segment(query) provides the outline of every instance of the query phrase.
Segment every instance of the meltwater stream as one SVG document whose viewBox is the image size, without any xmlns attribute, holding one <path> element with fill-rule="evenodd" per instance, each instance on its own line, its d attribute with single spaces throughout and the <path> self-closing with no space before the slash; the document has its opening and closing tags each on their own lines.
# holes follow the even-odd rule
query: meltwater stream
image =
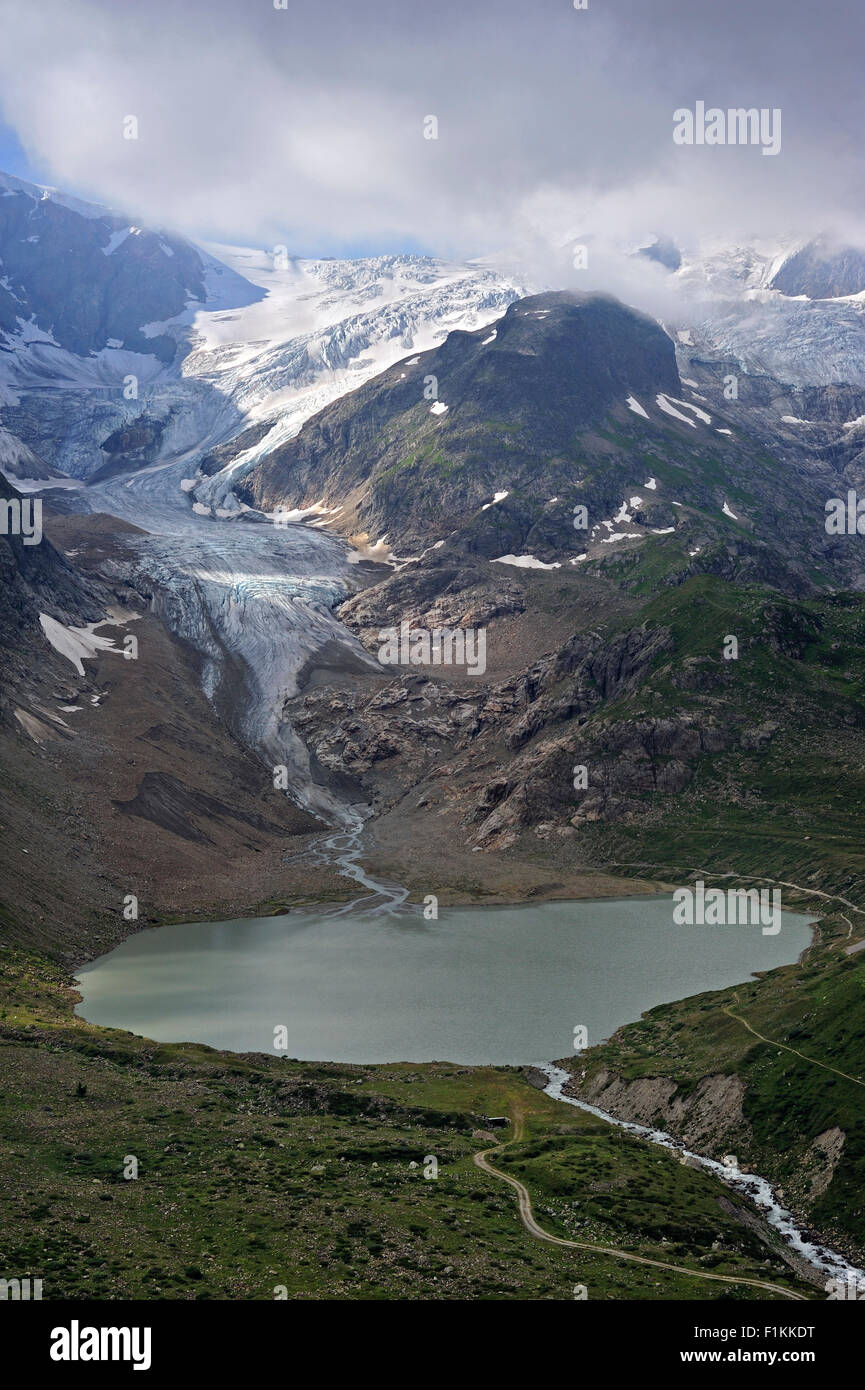
<svg viewBox="0 0 865 1390">
<path fill-rule="evenodd" d="M 780 1203 L 771 1184 L 767 1180 L 752 1172 L 745 1173 L 734 1166 L 728 1166 L 692 1151 L 681 1141 L 663 1131 L 620 1119 L 588 1103 L 564 1093 L 564 1089 L 572 1079 L 568 1073 L 552 1064 L 544 1063 L 538 1068 L 550 1079 L 543 1092 L 554 1099 L 576 1107 L 641 1138 L 697 1162 L 753 1201 L 791 1249 L 824 1275 L 827 1282 L 827 1290 L 842 1298 L 865 1293 L 865 1272 L 851 1264 L 841 1255 L 806 1238 L 790 1214 Z"/>
<path fill-rule="evenodd" d="M 692 928 L 671 944 L 669 903 L 662 899 L 491 909 L 454 909 L 439 922 L 427 922 L 406 904 L 407 889 L 373 879 L 360 864 L 365 808 L 345 806 L 311 784 L 306 751 L 278 713 L 304 660 L 333 638 L 363 656 L 331 611 L 345 591 L 345 551 L 336 540 L 297 526 L 278 536 L 269 527 L 221 526 L 187 511 L 179 517 L 175 494 L 186 463 L 180 461 L 106 487 L 108 509 L 144 524 L 151 534 L 133 542 L 136 567 L 172 628 L 202 651 L 210 696 L 216 695 L 226 659 L 239 658 L 248 672 L 250 704 L 241 716 L 244 736 L 266 754 L 290 764 L 294 795 L 334 824 L 308 851 L 311 861 L 334 864 L 362 890 L 356 900 L 326 912 L 259 921 L 171 927 L 140 934 L 81 972 L 82 1014 L 92 1021 L 132 1029 L 158 1039 L 203 1041 L 234 1050 L 269 1050 L 274 1024 L 290 1024 L 296 1055 L 343 1060 L 428 1060 L 446 1055 L 462 1061 L 534 1063 L 549 1076 L 547 1094 L 686 1156 L 690 1152 L 673 1136 L 625 1122 L 563 1093 L 568 1076 L 542 1059 L 570 1052 L 570 1029 L 584 1023 L 595 1042 L 657 1003 L 740 981 L 751 972 L 794 960 L 808 940 L 807 919 L 786 916 L 779 938 L 763 938 L 751 928 L 734 940 L 711 929 L 700 939 Z M 805 1239 L 764 1178 L 732 1171 L 700 1155 L 690 1155 L 753 1200 L 792 1248 L 826 1277 L 860 1287 L 865 1275 L 838 1255 Z M 352 1036 L 345 1023 L 359 1020 L 365 1025 Z M 308 1030 L 313 1015 L 324 1031 Z M 662 921 L 650 924 L 660 905 Z"/>
<path fill-rule="evenodd" d="M 344 806 L 342 810 L 342 827 L 317 839 L 300 854 L 288 862 L 303 862 L 337 867 L 341 874 L 366 890 L 363 895 L 329 911 L 328 917 L 341 917 L 360 912 L 394 916 L 406 904 L 409 890 L 398 884 L 376 879 L 367 873 L 360 861 L 364 852 L 360 836 L 371 811 L 367 807 Z"/>
<path fill-rule="evenodd" d="M 683 1156 L 691 1154 L 682 1142 L 660 1131 L 624 1121 L 563 1093 L 569 1076 L 544 1059 L 572 1051 L 572 1029 L 583 1023 L 593 1044 L 655 1004 L 743 981 L 749 973 L 795 960 L 811 938 L 807 917 L 785 913 L 778 937 L 763 937 L 757 928 L 674 927 L 668 896 L 587 902 L 555 902 L 513 907 L 448 909 L 430 923 L 404 902 L 406 890 L 373 880 L 358 864 L 360 815 L 355 828 L 322 836 L 314 853 L 337 861 L 364 892 L 357 900 L 324 913 L 298 912 L 267 919 L 164 927 L 139 933 L 79 973 L 80 1013 L 93 1023 L 124 1028 L 164 1041 L 196 1041 L 231 1050 L 273 1052 L 274 1028 L 288 1029 L 288 1055 L 314 1060 L 365 1062 L 450 1060 L 470 1064 L 534 1064 L 550 1078 L 545 1093 Z M 827 1279 L 865 1281 L 865 1273 L 803 1235 L 766 1180 L 694 1154 L 701 1164 L 751 1198 L 789 1245 Z"/>
</svg>

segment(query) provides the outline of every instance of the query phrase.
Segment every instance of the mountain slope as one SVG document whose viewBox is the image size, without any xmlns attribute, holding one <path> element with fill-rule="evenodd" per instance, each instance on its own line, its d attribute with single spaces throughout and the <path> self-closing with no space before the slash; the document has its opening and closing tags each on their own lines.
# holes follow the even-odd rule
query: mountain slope
<svg viewBox="0 0 865 1390">
<path fill-rule="evenodd" d="M 557 293 L 520 299 L 490 332 L 453 333 L 440 348 L 398 365 L 308 421 L 298 436 L 263 459 L 238 491 L 244 501 L 266 511 L 324 505 L 329 526 L 387 541 L 399 557 L 414 556 L 434 545 L 511 564 L 561 566 L 605 561 L 656 535 L 676 537 L 662 552 L 679 573 L 708 565 L 805 592 L 817 571 L 842 577 L 862 568 L 856 547 L 824 533 L 825 501 L 840 488 L 842 463 L 856 452 L 854 435 L 836 426 L 837 449 L 810 450 L 780 422 L 772 397 L 785 389 L 768 382 L 762 391 L 743 380 L 741 401 L 724 399 L 724 364 L 690 364 L 701 380 L 679 378 L 672 342 L 658 324 L 606 297 Z M 783 450 L 777 448 L 779 426 L 784 432 Z"/>
<path fill-rule="evenodd" d="M 454 264 L 421 256 L 385 256 L 356 261 L 301 260 L 287 256 L 286 249 L 202 248 L 89 203 L 0 174 L 0 403 L 3 427 L 17 442 L 1 450 L 13 465 L 12 453 L 42 460 L 42 471 L 18 472 L 18 476 L 42 477 L 49 468 L 83 479 L 112 477 L 183 458 L 184 472 L 164 478 L 164 499 L 179 509 L 198 504 L 227 519 L 239 515 L 232 484 L 263 454 L 296 431 L 312 412 L 417 347 L 428 348 L 454 327 L 475 328 L 503 310 L 520 288 L 487 266 Z M 206 463 L 230 442 L 221 471 Z M 180 490 L 179 483 L 190 478 L 196 487 Z M 259 431 L 250 449 L 250 429 Z"/>
<path fill-rule="evenodd" d="M 360 524 L 377 533 L 396 530 L 400 544 L 421 544 L 441 537 L 443 524 L 480 509 L 498 489 L 513 489 L 532 478 L 556 476 L 566 483 L 578 460 L 575 436 L 602 422 L 615 405 L 623 405 L 628 392 L 680 391 L 672 343 L 655 323 L 604 297 L 558 293 L 530 297 L 513 304 L 491 332 L 451 333 L 441 347 L 402 363 L 314 417 L 294 440 L 268 455 L 248 480 L 242 494 L 269 511 L 282 504 L 303 505 L 314 495 L 338 502 Z"/>
<path fill-rule="evenodd" d="M 790 255 L 772 277 L 770 283 L 772 288 L 788 296 L 806 296 L 810 299 L 836 298 L 857 295 L 865 291 L 865 251 L 840 244 L 827 237 L 820 237 Z"/>
<path fill-rule="evenodd" d="M 179 238 L 137 227 L 103 209 L 65 200 L 44 189 L 0 175 L 0 262 L 4 272 L 0 288 L 0 340 L 6 351 L 38 339 L 83 356 L 115 346 L 156 356 L 161 362 L 171 362 L 177 349 L 174 339 L 156 331 L 145 332 L 146 326 L 179 314 L 191 299 L 205 301 L 204 264 L 196 248 Z"/>
</svg>

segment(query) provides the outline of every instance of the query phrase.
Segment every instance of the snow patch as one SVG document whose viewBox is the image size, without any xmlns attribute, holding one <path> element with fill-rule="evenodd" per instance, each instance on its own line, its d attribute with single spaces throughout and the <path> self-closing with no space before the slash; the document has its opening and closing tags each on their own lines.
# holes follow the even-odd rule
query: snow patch
<svg viewBox="0 0 865 1390">
<path fill-rule="evenodd" d="M 388 545 L 386 536 L 374 543 L 370 542 L 366 533 L 352 538 L 355 549 L 349 552 L 347 557 L 350 563 L 355 564 L 365 561 L 370 561 L 378 563 L 394 563 L 392 548 Z"/>
<path fill-rule="evenodd" d="M 509 494 L 508 490 L 495 492 L 492 502 L 483 505 L 481 509 L 483 511 L 507 498 Z"/>
<path fill-rule="evenodd" d="M 696 422 L 676 409 L 664 394 L 659 393 L 656 398 L 657 403 L 662 411 L 695 428 L 696 428 Z"/>
<path fill-rule="evenodd" d="M 51 646 L 74 665 L 79 675 L 84 676 L 83 660 L 95 657 L 99 651 L 106 650 L 117 651 L 113 640 L 95 635 L 95 628 L 104 625 L 107 620 L 91 624 L 81 629 L 68 627 L 46 614 L 40 613 L 39 618 L 44 633 Z"/>
<path fill-rule="evenodd" d="M 325 518 L 313 524 L 320 525 L 331 524 L 326 518 L 335 516 L 344 509 L 342 505 L 332 508 L 327 507 L 323 500 L 305 507 L 291 509 L 279 508 L 272 512 L 267 514 L 274 524 L 279 526 L 286 523 L 301 523 L 311 516 Z"/>
<path fill-rule="evenodd" d="M 640 496 L 634 496 L 624 500 L 619 509 L 611 521 L 605 521 L 601 523 L 609 530 L 612 530 L 613 525 L 619 523 L 632 523 L 634 518 L 629 509 L 641 505 L 643 500 Z"/>
<path fill-rule="evenodd" d="M 706 424 L 711 424 L 711 416 L 706 412 L 691 403 L 679 400 L 678 398 L 670 398 L 676 405 L 680 405 L 684 408 L 690 411 Z"/>
<path fill-rule="evenodd" d="M 111 235 L 107 244 L 101 248 L 103 255 L 108 256 L 112 255 L 126 240 L 129 236 L 136 235 L 140 235 L 140 228 L 130 226 L 123 229 L 114 231 Z"/>
<path fill-rule="evenodd" d="M 519 555 L 508 554 L 492 559 L 492 563 L 501 563 L 523 568 L 528 568 L 548 570 L 562 567 L 560 562 L 546 563 L 531 555 Z"/>
<path fill-rule="evenodd" d="M 54 489 L 77 489 L 85 486 L 80 479 L 64 477 L 34 478 L 19 478 L 13 475 L 11 479 L 17 491 L 21 493 L 39 492 Z"/>
<path fill-rule="evenodd" d="M 628 408 L 633 412 L 648 420 L 650 417 L 646 411 L 635 397 L 629 396 L 626 401 Z"/>
</svg>

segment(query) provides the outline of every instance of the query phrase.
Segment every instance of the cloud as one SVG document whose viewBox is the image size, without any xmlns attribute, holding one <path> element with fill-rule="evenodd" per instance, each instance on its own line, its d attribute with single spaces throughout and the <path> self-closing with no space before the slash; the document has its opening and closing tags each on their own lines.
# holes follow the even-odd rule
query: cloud
<svg viewBox="0 0 865 1390">
<path fill-rule="evenodd" d="M 38 7 L 0 0 L 4 37 L 0 60 L 1 107 L 34 164 L 58 185 L 190 235 L 332 253 L 349 246 L 420 245 L 437 253 L 464 256 L 504 249 L 534 269 L 566 273 L 572 236 L 593 236 L 595 266 L 607 273 L 627 245 L 661 232 L 686 245 L 709 236 L 810 234 L 829 224 L 862 239 L 862 132 L 865 101 L 860 73 L 865 11 L 836 0 L 734 0 L 696 7 L 691 0 L 592 0 L 583 12 L 565 0 L 395 4 L 387 0 L 289 0 L 285 11 L 264 0 L 146 0 L 42 0 Z M 676 147 L 672 142 L 673 110 L 696 103 L 782 108 L 783 152 L 768 160 L 755 148 Z M 122 138 L 127 115 L 139 119 L 139 139 Z M 438 120 L 438 139 L 424 139 L 424 120 Z"/>
</svg>

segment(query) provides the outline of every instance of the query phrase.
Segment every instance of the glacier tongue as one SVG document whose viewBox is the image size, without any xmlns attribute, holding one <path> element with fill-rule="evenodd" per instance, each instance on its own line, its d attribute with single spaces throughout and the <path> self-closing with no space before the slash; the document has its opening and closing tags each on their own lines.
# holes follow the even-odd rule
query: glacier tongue
<svg viewBox="0 0 865 1390">
<path fill-rule="evenodd" d="M 330 824 L 352 825 L 357 816 L 311 777 L 308 752 L 283 715 L 284 702 L 298 692 L 298 676 L 309 659 L 328 642 L 338 643 L 352 662 L 376 667 L 357 639 L 338 620 L 332 610 L 349 592 L 346 580 L 351 571 L 344 542 L 299 524 L 277 528 L 267 522 L 226 524 L 165 501 L 161 492 L 167 478 L 178 499 L 183 497 L 178 485 L 183 463 L 88 489 L 89 504 L 149 528 L 149 533 L 124 536 L 128 561 L 113 563 L 119 576 L 150 597 L 152 609 L 201 656 L 203 688 L 221 717 L 249 746 L 258 749 L 268 766 L 286 765 L 289 786 L 299 803 Z"/>
<path fill-rule="evenodd" d="M 76 506 L 119 516 L 148 532 L 123 539 L 130 559 L 122 568 L 173 630 L 200 653 L 204 686 L 218 711 L 270 765 L 287 764 L 292 792 L 302 804 L 331 823 L 356 826 L 357 815 L 311 778 L 308 752 L 282 715 L 285 701 L 297 692 L 298 674 L 320 648 L 335 641 L 353 663 L 376 664 L 332 612 L 349 591 L 352 569 L 344 543 L 304 524 L 279 527 L 246 516 L 233 497 L 232 486 L 263 452 L 297 431 L 311 414 L 399 359 L 440 342 L 453 328 L 478 328 L 500 316 L 522 287 L 487 268 L 403 255 L 356 261 L 288 261 L 262 252 L 216 248 L 219 257 L 205 255 L 207 305 L 192 304 L 172 321 L 143 326 L 142 332 L 174 336 L 180 348 L 180 363 L 166 368 L 154 358 L 115 347 L 81 358 L 43 340 L 25 342 L 0 360 L 0 380 L 5 424 L 44 460 L 87 484 L 76 493 Z M 228 468 L 206 478 L 198 467 L 208 453 L 255 423 L 264 425 L 257 443 Z M 138 393 L 127 399 L 122 386 L 133 375 Z M 144 426 L 150 444 L 132 459 Z M 102 447 L 113 436 L 121 442 L 109 452 Z"/>
</svg>

